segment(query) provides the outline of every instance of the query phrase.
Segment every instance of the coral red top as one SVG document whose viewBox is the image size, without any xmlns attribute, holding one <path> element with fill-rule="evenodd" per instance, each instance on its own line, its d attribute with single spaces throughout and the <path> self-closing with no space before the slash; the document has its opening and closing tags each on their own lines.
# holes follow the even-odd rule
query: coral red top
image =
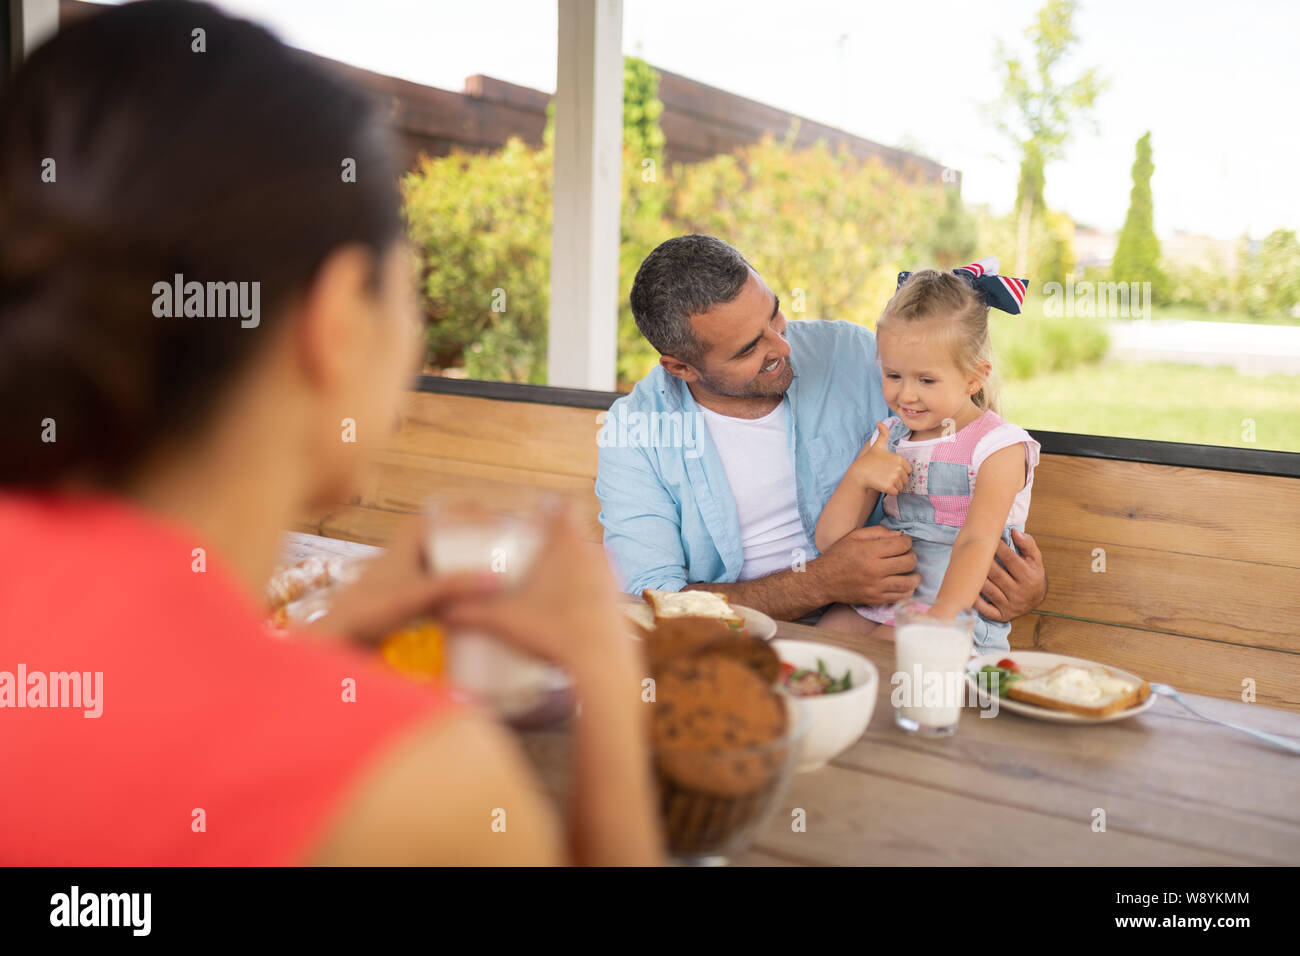
<svg viewBox="0 0 1300 956">
<path fill-rule="evenodd" d="M 356 651 L 270 636 L 263 628 L 256 602 L 208 548 L 205 571 L 195 571 L 197 536 L 114 499 L 0 494 L 0 864 L 99 865 L 248 865 L 301 863 L 325 832 L 364 772 L 405 732 L 459 706 L 448 687 L 411 684 Z"/>
</svg>

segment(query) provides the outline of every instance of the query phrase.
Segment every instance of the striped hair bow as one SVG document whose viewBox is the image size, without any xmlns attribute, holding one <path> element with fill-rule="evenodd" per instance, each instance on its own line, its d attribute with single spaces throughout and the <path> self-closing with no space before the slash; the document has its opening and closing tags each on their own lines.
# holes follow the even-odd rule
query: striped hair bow
<svg viewBox="0 0 1300 956">
<path fill-rule="evenodd" d="M 999 264 L 996 257 L 986 257 L 974 263 L 952 270 L 955 274 L 967 280 L 987 305 L 1010 314 L 1019 314 L 1027 291 L 1027 280 L 997 275 Z M 898 278 L 898 287 L 902 286 L 914 273 L 900 272 Z"/>
</svg>

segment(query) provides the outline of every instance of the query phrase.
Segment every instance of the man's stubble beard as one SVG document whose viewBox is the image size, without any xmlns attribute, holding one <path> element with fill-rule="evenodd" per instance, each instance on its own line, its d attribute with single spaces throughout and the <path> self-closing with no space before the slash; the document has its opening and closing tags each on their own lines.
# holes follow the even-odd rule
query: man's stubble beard
<svg viewBox="0 0 1300 956">
<path fill-rule="evenodd" d="M 788 355 L 785 360 L 785 369 L 780 379 L 770 385 L 764 386 L 757 377 L 738 388 L 727 386 L 701 374 L 700 382 L 714 393 L 733 398 L 769 398 L 783 396 L 793 381 L 793 366 Z"/>
</svg>

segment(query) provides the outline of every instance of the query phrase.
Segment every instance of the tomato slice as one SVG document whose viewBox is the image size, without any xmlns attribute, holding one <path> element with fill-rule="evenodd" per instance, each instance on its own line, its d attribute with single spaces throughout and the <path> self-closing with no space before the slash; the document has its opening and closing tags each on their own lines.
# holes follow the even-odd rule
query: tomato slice
<svg viewBox="0 0 1300 956">
<path fill-rule="evenodd" d="M 1018 665 L 1011 658 L 1004 658 L 998 662 L 997 666 L 1015 672 L 1019 671 Z"/>
</svg>

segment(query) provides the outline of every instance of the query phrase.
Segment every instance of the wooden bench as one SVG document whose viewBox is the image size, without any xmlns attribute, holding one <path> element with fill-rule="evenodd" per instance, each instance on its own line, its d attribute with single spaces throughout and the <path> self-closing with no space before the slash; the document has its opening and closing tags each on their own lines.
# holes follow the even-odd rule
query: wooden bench
<svg viewBox="0 0 1300 956">
<path fill-rule="evenodd" d="M 1074 437 L 1035 433 L 1044 446 L 1028 528 L 1043 549 L 1050 593 L 1040 609 L 1013 622 L 1012 646 L 1097 658 L 1192 692 L 1238 700 L 1250 681 L 1260 703 L 1300 711 L 1300 478 L 1047 452 Z M 584 534 L 596 542 L 602 537 L 593 485 L 596 472 L 598 417 L 612 396 L 494 384 L 477 388 L 499 397 L 412 391 L 406 395 L 402 427 L 382 454 L 362 494 L 347 503 L 304 518 L 294 529 L 371 544 L 385 544 L 395 521 L 428 501 L 474 500 L 501 514 L 529 514 L 549 493 L 572 500 Z M 1095 439 L 1075 444 L 1152 445 L 1115 439 Z M 427 387 L 469 391 L 471 383 L 436 383 Z M 1242 460 L 1240 449 L 1197 449 Z M 571 398 L 588 406 L 537 403 L 538 396 L 553 403 Z"/>
</svg>

